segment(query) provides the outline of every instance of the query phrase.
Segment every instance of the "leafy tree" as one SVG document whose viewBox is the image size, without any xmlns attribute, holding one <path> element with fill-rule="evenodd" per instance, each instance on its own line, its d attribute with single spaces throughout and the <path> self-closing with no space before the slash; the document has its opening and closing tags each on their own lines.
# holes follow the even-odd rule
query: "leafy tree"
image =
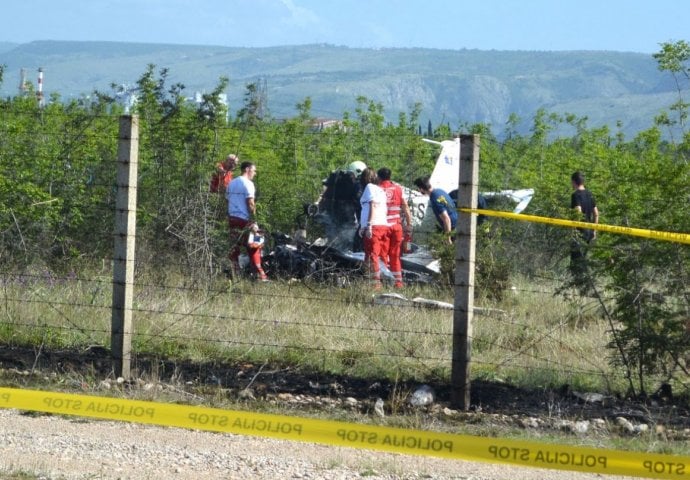
<svg viewBox="0 0 690 480">
<path fill-rule="evenodd" d="M 237 121 L 246 128 L 247 127 L 258 125 L 263 119 L 263 109 L 262 100 L 260 96 L 260 89 L 258 81 L 246 85 L 246 91 L 244 95 L 244 106 L 237 112 Z"/>
<path fill-rule="evenodd" d="M 688 337 L 685 323 L 690 306 L 687 272 L 690 265 L 690 254 L 686 246 L 660 241 L 648 241 L 622 235 L 603 237 L 605 247 L 597 255 L 601 263 L 594 270 L 604 281 L 617 302 L 609 314 L 619 327 L 615 331 L 615 347 L 621 351 L 618 360 L 635 373 L 636 384 L 630 386 L 633 393 L 646 393 L 648 386 L 648 376 L 661 373 L 669 380 L 679 372 L 685 376 L 689 375 L 683 357 L 687 347 Z M 609 214 L 619 219 L 619 224 L 632 226 L 641 225 L 653 230 L 668 231 L 688 231 L 690 227 L 687 208 L 690 174 L 686 165 L 676 161 L 674 151 L 660 156 L 656 144 L 648 141 L 644 145 L 651 150 L 635 148 L 626 161 L 611 165 L 618 184 L 610 183 L 609 192 L 622 201 L 609 203 Z"/>
<path fill-rule="evenodd" d="M 668 108 L 677 114 L 677 121 L 670 121 L 667 116 L 660 117 L 663 123 L 669 125 L 676 124 L 680 126 L 682 133 L 686 132 L 685 126 L 687 121 L 689 104 L 683 99 L 683 92 L 690 80 L 690 45 L 687 41 L 682 40 L 674 42 L 665 42 L 661 44 L 661 50 L 652 56 L 657 60 L 659 70 L 670 72 L 675 82 L 678 100 Z"/>
<path fill-rule="evenodd" d="M 644 395 L 649 391 L 651 375 L 662 374 L 667 382 L 681 375 L 684 380 L 689 374 L 685 356 L 688 343 L 687 314 L 690 309 L 687 271 L 690 266 L 690 253 L 686 246 L 660 241 L 649 241 L 623 235 L 601 235 L 592 264 L 592 278 L 598 278 L 615 300 L 614 306 L 606 310 L 612 325 L 611 348 L 616 352 L 615 361 L 626 369 L 631 393 Z M 683 154 L 686 145 L 665 144 L 657 127 L 641 132 L 630 144 L 618 144 L 613 151 L 598 139 L 599 132 L 588 132 L 589 140 L 581 145 L 583 151 L 598 161 L 590 167 L 597 170 L 604 184 L 607 198 L 603 212 L 608 223 L 630 226 L 642 226 L 653 230 L 690 232 L 687 200 L 690 196 L 690 171 Z M 677 113 L 677 120 L 672 121 L 664 113 L 656 124 L 677 124 L 684 130 L 688 105 L 683 101 L 680 77 L 688 80 L 688 69 L 685 64 L 690 57 L 690 46 L 684 41 L 662 44 L 662 50 L 654 56 L 659 63 L 660 70 L 673 73 L 680 99 L 669 108 Z"/>
<path fill-rule="evenodd" d="M 372 167 L 389 166 L 399 182 L 409 185 L 414 177 L 431 173 L 439 149 L 421 141 L 418 128 L 421 105 L 417 103 L 390 125 L 380 104 L 362 95 L 332 128 L 315 128 L 310 97 L 297 104 L 295 116 L 277 123 L 263 113 L 259 84 L 248 84 L 243 106 L 232 119 L 220 98 L 229 81 L 221 77 L 216 88 L 194 103 L 185 96 L 183 85 L 171 83 L 168 70 L 149 65 L 137 82 L 135 111 L 140 118 L 137 258 L 153 265 L 180 266 L 204 276 L 215 270 L 227 253 L 224 198 L 208 193 L 208 178 L 216 163 L 231 151 L 258 164 L 257 201 L 261 224 L 272 231 L 291 231 L 305 204 L 315 201 L 328 172 L 360 159 Z M 113 96 L 98 93 L 93 97 L 65 103 L 55 98 L 42 110 L 32 95 L 0 100 L 0 258 L 3 262 L 52 264 L 86 254 L 110 256 L 115 186 L 117 116 L 122 113 Z M 538 111 L 529 134 L 518 134 L 519 117 L 512 115 L 501 138 L 491 134 L 490 126 L 463 124 L 461 130 L 481 135 L 480 190 L 534 187 L 536 192 L 528 213 L 568 219 L 571 172 L 583 170 L 596 196 L 603 223 L 681 232 L 690 231 L 688 204 L 690 182 L 687 159 L 690 143 L 687 135 L 669 142 L 661 133 L 664 126 L 684 125 L 686 109 L 679 87 L 679 100 L 671 110 L 676 116 L 661 114 L 656 124 L 629 140 L 605 127 L 590 128 L 587 117 Z M 592 287 L 586 294 L 599 297 L 611 326 L 611 356 L 626 370 L 632 394 L 650 391 L 656 379 L 687 381 L 687 322 L 690 261 L 687 246 L 602 233 L 588 256 Z M 510 275 L 557 276 L 565 272 L 570 229 L 490 219 L 479 235 L 478 256 L 480 289 L 499 299 Z M 678 85 L 687 80 L 687 44 L 679 42 L 664 48 L 657 57 L 661 69 L 677 76 Z M 455 132 L 444 122 L 429 133 L 437 140 L 451 139 Z M 554 134 L 565 130 L 573 132 L 569 137 Z M 448 264 L 452 268 L 452 252 L 447 252 Z M 496 202 L 491 208 L 511 208 Z"/>
<path fill-rule="evenodd" d="M 42 110 L 33 96 L 21 96 L 0 102 L 2 121 L 0 177 L 0 223 L 3 234 L 1 247 L 13 261 L 28 263 L 38 260 L 53 263 L 62 258 L 101 250 L 105 238 L 110 248 L 112 225 L 112 216 L 108 218 L 106 230 L 94 227 L 103 225 L 114 176 L 101 176 L 102 166 L 109 161 L 112 165 L 113 139 L 115 135 L 105 114 L 109 104 L 98 97 L 93 101 L 77 100 L 64 104 L 58 101 L 50 101 Z"/>
</svg>

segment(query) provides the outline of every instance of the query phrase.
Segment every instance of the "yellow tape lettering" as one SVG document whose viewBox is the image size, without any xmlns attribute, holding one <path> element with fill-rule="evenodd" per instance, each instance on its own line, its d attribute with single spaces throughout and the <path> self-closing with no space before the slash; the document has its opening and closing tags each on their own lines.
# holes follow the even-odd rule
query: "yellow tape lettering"
<svg viewBox="0 0 690 480">
<path fill-rule="evenodd" d="M 153 418 L 156 409 L 150 407 L 148 408 L 131 406 L 127 406 L 115 403 L 109 403 L 95 402 L 91 401 L 86 407 L 85 411 L 95 413 L 106 413 L 114 415 L 119 415 L 135 417 L 144 417 Z"/>
<path fill-rule="evenodd" d="M 426 439 L 409 435 L 394 435 L 386 434 L 382 440 L 382 445 L 389 445 L 397 447 L 403 447 L 411 449 L 423 450 L 444 451 L 453 452 L 453 441 L 442 441 L 438 439 Z"/>
<path fill-rule="evenodd" d="M 276 422 L 270 420 L 268 421 L 260 419 L 251 420 L 238 418 L 233 423 L 233 428 L 240 428 L 244 430 L 250 430 L 263 431 L 272 433 L 293 434 L 302 435 L 302 425 L 298 423 L 293 423 L 276 421 Z"/>
<path fill-rule="evenodd" d="M 211 425 L 224 427 L 228 425 L 228 417 L 221 415 L 211 415 L 203 414 L 191 413 L 187 416 L 193 423 L 201 425 Z"/>
<path fill-rule="evenodd" d="M 11 394 L 9 393 L 2 393 L 4 394 L 0 394 L 0 401 L 2 401 L 5 403 L 9 403 L 11 398 Z"/>
<path fill-rule="evenodd" d="M 557 464 L 577 466 L 585 466 L 593 469 L 597 465 L 602 468 L 607 468 L 607 457 L 603 456 L 598 456 L 587 454 L 577 454 L 559 451 L 538 450 L 535 457 L 535 462 L 539 462 L 549 464 Z"/>
<path fill-rule="evenodd" d="M 529 460 L 530 454 L 530 450 L 526 448 L 508 447 L 503 447 L 495 445 L 489 445 L 489 453 L 495 458 L 506 460 L 517 460 L 525 462 Z"/>
<path fill-rule="evenodd" d="M 341 440 L 346 441 L 353 443 L 360 443 L 377 444 L 377 434 L 374 432 L 370 432 L 362 430 L 344 429 L 338 429 L 336 434 Z"/>
<path fill-rule="evenodd" d="M 67 399 L 58 398 L 46 397 L 43 401 L 47 408 L 61 410 L 80 410 L 82 405 L 81 400 Z"/>
<path fill-rule="evenodd" d="M 648 471 L 646 472 L 659 474 L 684 475 L 685 473 L 685 464 L 683 463 L 668 462 L 645 460 L 643 463 L 643 468 Z"/>
</svg>

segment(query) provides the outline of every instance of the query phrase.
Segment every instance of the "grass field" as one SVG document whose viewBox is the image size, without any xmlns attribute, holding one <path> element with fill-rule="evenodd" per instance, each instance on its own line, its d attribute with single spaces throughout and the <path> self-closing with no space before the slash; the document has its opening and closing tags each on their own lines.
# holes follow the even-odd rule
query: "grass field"
<svg viewBox="0 0 690 480">
<path fill-rule="evenodd" d="M 345 288 L 278 281 L 263 285 L 250 282 L 232 283 L 221 277 L 194 283 L 180 273 L 140 274 L 135 284 L 133 321 L 134 327 L 133 354 L 199 362 L 220 361 L 269 362 L 333 374 L 367 378 L 405 379 L 419 381 L 446 381 L 451 371 L 452 310 L 377 305 L 366 285 L 355 283 Z M 621 372 L 610 365 L 608 352 L 609 328 L 595 300 L 553 294 L 556 285 L 516 279 L 500 301 L 476 298 L 472 343 L 473 377 L 480 379 L 505 382 L 528 388 L 553 388 L 567 383 L 575 389 L 614 392 L 624 389 Z M 3 320 L 0 324 L 0 342 L 10 345 L 79 350 L 96 345 L 109 348 L 111 285 L 110 274 L 106 269 L 57 278 L 36 272 L 5 280 L 3 291 Z M 408 298 L 420 297 L 452 303 L 453 289 L 411 285 L 401 292 Z"/>
<path fill-rule="evenodd" d="M 367 285 L 355 283 L 343 288 L 284 281 L 261 284 L 245 281 L 234 283 L 220 277 L 196 281 L 178 272 L 139 273 L 134 294 L 133 381 L 120 383 L 109 368 L 112 281 L 107 265 L 60 277 L 38 271 L 3 278 L 0 342 L 5 352 L 0 360 L 0 382 L 4 386 L 119 396 L 150 401 L 192 403 L 217 407 L 326 418 L 358 423 L 379 422 L 402 428 L 428 429 L 483 436 L 536 439 L 543 441 L 687 455 L 687 408 L 625 401 L 625 373 L 610 361 L 610 329 L 599 302 L 573 294 L 553 294 L 559 285 L 558 279 L 540 281 L 513 278 L 501 301 L 477 295 L 472 340 L 472 388 L 481 390 L 476 410 L 466 413 L 444 409 L 450 378 L 453 310 L 377 305 Z M 620 409 L 648 414 L 652 425 L 646 433 L 630 436 L 613 422 Z M 406 403 L 413 389 L 424 382 L 444 391 L 435 405 L 427 409 L 413 409 Z M 450 287 L 408 286 L 401 292 L 408 298 L 418 297 L 452 303 L 453 293 Z M 583 404 L 562 392 L 598 392 L 614 400 L 610 406 Z M 586 437 L 562 429 L 578 418 L 593 423 Z M 370 402 L 378 396 L 384 397 L 387 415 L 384 420 L 372 417 Z M 21 367 L 11 368 L 14 349 L 25 352 Z M 241 394 L 251 386 L 257 397 L 248 400 Z M 347 407 L 345 399 L 355 395 L 356 408 Z M 93 351 L 101 351 L 97 361 L 106 368 L 97 367 Z M 536 429 L 525 427 L 526 421 L 541 425 Z"/>
</svg>

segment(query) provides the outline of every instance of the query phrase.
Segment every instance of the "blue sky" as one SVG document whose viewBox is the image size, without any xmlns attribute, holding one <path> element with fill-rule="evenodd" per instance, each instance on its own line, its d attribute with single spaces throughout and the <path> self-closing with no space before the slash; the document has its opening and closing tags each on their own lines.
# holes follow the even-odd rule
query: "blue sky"
<svg viewBox="0 0 690 480">
<path fill-rule="evenodd" d="M 254 47 L 322 43 L 355 47 L 421 47 L 450 49 L 513 50 L 606 50 L 651 53 L 658 51 L 660 42 L 690 39 L 690 0 L 352 0 L 22 0 L 3 2 L 0 11 L 3 19 L 0 40 L 21 43 L 37 40 L 121 41 Z"/>
</svg>

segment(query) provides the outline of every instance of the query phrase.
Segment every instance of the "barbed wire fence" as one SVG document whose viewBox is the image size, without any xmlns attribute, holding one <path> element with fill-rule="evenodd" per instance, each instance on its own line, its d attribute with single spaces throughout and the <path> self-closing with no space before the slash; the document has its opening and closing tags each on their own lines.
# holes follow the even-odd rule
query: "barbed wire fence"
<svg viewBox="0 0 690 480">
<path fill-rule="evenodd" d="M 148 239 L 149 228 L 137 239 L 137 258 L 132 263 L 132 280 L 118 281 L 133 288 L 131 333 L 133 367 L 137 372 L 137 357 L 151 354 L 215 360 L 225 359 L 295 363 L 316 370 L 381 374 L 395 364 L 394 371 L 418 380 L 448 380 L 453 334 L 450 310 L 428 310 L 412 304 L 389 306 L 374 304 L 365 286 L 354 283 L 326 285 L 288 279 L 268 285 L 228 281 L 221 272 L 227 241 L 215 225 L 224 212 L 222 199 L 203 191 L 177 211 L 165 211 L 167 238 Z M 599 378 L 591 384 L 619 385 L 623 374 L 603 353 L 609 340 L 609 326 L 599 321 L 601 307 L 610 299 L 597 295 L 589 297 L 559 290 L 564 274 L 560 271 L 550 275 L 536 275 L 508 288 L 506 297 L 495 306 L 478 291 L 478 320 L 471 334 L 473 375 L 479 379 L 519 381 L 531 376 L 535 383 L 564 382 L 586 384 L 585 378 Z M 113 287 L 112 265 L 123 259 L 116 254 L 111 257 L 103 255 L 80 255 L 59 272 L 39 263 L 15 269 L 9 261 L 1 272 L 4 314 L 0 325 L 8 344 L 30 345 L 37 349 L 65 346 L 81 349 L 96 345 L 112 351 Z M 121 208 L 116 203 L 117 189 L 109 182 L 90 181 L 105 194 L 93 215 L 112 219 Z M 23 234 L 26 221 L 10 210 L 10 228 L 2 234 L 18 238 L 19 251 L 30 236 Z M 443 286 L 410 287 L 413 292 L 447 298 L 450 290 Z M 112 220 L 102 221 L 103 231 L 89 232 L 101 242 L 113 238 Z M 306 174 L 307 180 L 320 187 L 319 176 Z M 170 251 L 156 251 L 167 244 Z M 545 309 L 550 318 L 539 317 Z"/>
</svg>

